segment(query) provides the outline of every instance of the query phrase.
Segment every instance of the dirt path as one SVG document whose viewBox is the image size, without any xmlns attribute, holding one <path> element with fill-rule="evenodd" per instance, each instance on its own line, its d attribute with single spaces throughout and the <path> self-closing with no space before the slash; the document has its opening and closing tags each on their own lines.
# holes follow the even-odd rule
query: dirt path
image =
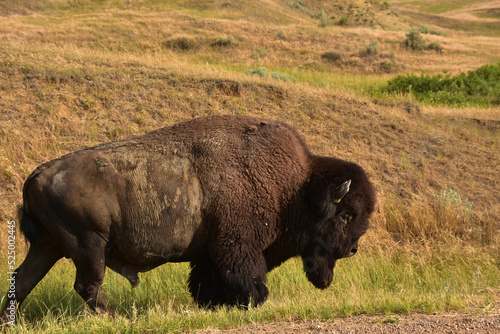
<svg viewBox="0 0 500 334">
<path fill-rule="evenodd" d="M 361 316 L 333 321 L 282 322 L 266 324 L 258 324 L 231 330 L 219 330 L 207 329 L 195 333 L 240 333 L 261 334 L 310 333 L 355 334 L 381 334 L 385 333 L 389 334 L 414 334 L 427 333 L 431 334 L 458 333 L 485 334 L 500 334 L 500 311 L 486 316 L 482 315 L 460 314 L 432 315 L 415 314 L 413 315 L 396 315 L 388 317 L 384 316 Z"/>
</svg>

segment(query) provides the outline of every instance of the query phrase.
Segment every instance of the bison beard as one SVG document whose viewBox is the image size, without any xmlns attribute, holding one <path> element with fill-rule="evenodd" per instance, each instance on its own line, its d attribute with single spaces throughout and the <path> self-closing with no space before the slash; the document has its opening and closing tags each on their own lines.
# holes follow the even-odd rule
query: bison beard
<svg viewBox="0 0 500 334">
<path fill-rule="evenodd" d="M 359 238 L 366 232 L 375 203 L 375 192 L 363 169 L 357 165 L 340 159 L 313 155 L 298 132 L 285 123 L 244 116 L 213 116 L 195 119 L 160 129 L 139 137 L 104 144 L 72 153 L 39 166 L 27 179 L 24 185 L 20 229 L 31 244 L 26 259 L 16 271 L 16 295 L 8 294 L 0 318 L 6 324 L 12 311 L 7 305 L 20 305 L 30 292 L 61 257 L 71 258 L 76 268 L 75 289 L 93 310 L 99 313 L 114 314 L 100 291 L 106 266 L 127 278 L 133 287 L 139 284 L 138 273 L 147 271 L 167 262 L 190 262 L 191 269 L 188 286 L 193 297 L 201 306 L 234 305 L 245 307 L 262 303 L 267 299 L 266 273 L 292 257 L 301 255 L 308 280 L 321 290 L 331 285 L 335 262 L 356 252 Z"/>
</svg>

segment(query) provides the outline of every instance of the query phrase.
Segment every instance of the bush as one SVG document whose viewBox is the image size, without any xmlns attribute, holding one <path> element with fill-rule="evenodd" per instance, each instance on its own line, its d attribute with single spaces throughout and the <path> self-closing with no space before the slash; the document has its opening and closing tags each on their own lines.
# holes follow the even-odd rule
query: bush
<svg viewBox="0 0 500 334">
<path fill-rule="evenodd" d="M 323 16 L 324 18 L 324 12 L 325 11 L 321 10 L 318 12 L 316 12 L 307 8 L 307 7 L 302 4 L 301 0 L 294 0 L 289 2 L 289 6 L 293 8 L 297 9 L 307 14 L 312 18 L 315 19 L 322 19 Z"/>
<path fill-rule="evenodd" d="M 251 75 L 257 75 L 261 77 L 267 77 L 268 75 L 267 69 L 264 67 L 260 67 L 254 70 L 250 70 L 246 72 L 246 74 Z"/>
<path fill-rule="evenodd" d="M 181 51 L 187 51 L 193 49 L 197 47 L 197 41 L 191 38 L 185 37 L 180 37 L 176 38 L 173 38 L 163 42 L 163 46 L 172 50 Z"/>
<path fill-rule="evenodd" d="M 274 79 L 285 81 L 295 81 L 293 77 L 292 76 L 285 73 L 277 72 L 272 72 L 271 71 L 270 76 Z"/>
<path fill-rule="evenodd" d="M 382 61 L 382 62 L 374 64 L 373 66 L 375 70 L 381 71 L 387 73 L 393 73 L 398 71 L 398 65 L 393 61 Z"/>
<path fill-rule="evenodd" d="M 365 50 L 360 53 L 361 56 L 375 56 L 379 54 L 380 50 L 379 45 L 377 41 L 374 41 L 367 46 Z"/>
<path fill-rule="evenodd" d="M 427 47 L 428 50 L 433 50 L 439 53 L 441 53 L 443 49 L 440 43 L 438 42 L 431 42 Z"/>
<path fill-rule="evenodd" d="M 463 106 L 483 106 L 487 107 L 491 106 L 500 105 L 500 63 L 494 65 L 485 65 L 473 71 L 469 71 L 467 74 L 461 73 L 453 77 L 440 75 L 432 76 L 422 74 L 418 76 L 414 74 L 400 75 L 389 81 L 383 92 L 395 93 L 412 94 L 419 102 L 440 105 Z"/>
<path fill-rule="evenodd" d="M 425 41 L 418 30 L 416 29 L 411 29 L 406 35 L 407 39 L 405 41 L 405 45 L 410 48 L 414 50 L 424 50 L 426 49 L 426 45 Z"/>
<path fill-rule="evenodd" d="M 418 30 L 420 33 L 427 34 L 431 34 L 441 36 L 447 36 L 447 34 L 445 32 L 437 30 L 432 29 L 425 25 L 422 25 L 422 26 L 418 28 Z"/>
<path fill-rule="evenodd" d="M 293 77 L 290 75 L 284 73 L 278 72 L 272 72 L 268 73 L 268 70 L 264 67 L 259 67 L 259 68 L 252 70 L 247 71 L 246 74 L 251 75 L 256 75 L 262 77 L 269 77 L 269 76 L 274 79 L 285 81 L 295 81 Z"/>
<path fill-rule="evenodd" d="M 218 39 L 211 45 L 216 46 L 230 46 L 234 43 L 235 39 L 232 37 L 223 37 Z"/>
<path fill-rule="evenodd" d="M 338 22 L 338 26 L 339 25 L 343 26 L 348 24 L 349 22 L 349 18 L 345 16 L 344 16 L 340 18 Z"/>
<path fill-rule="evenodd" d="M 260 58 L 261 57 L 267 56 L 269 52 L 265 49 L 259 49 L 261 50 L 254 51 L 251 55 L 252 58 L 256 60 Z"/>
<path fill-rule="evenodd" d="M 319 18 L 320 20 L 319 26 L 321 27 L 325 27 L 328 26 L 332 24 L 332 20 L 326 17 L 325 13 L 322 9 L 320 13 L 322 13 L 321 14 Z"/>
<path fill-rule="evenodd" d="M 339 52 L 331 51 L 327 51 L 329 52 L 326 52 L 321 55 L 322 59 L 323 59 L 329 62 L 336 62 L 341 60 L 342 58 L 341 54 L 337 53 Z"/>
</svg>

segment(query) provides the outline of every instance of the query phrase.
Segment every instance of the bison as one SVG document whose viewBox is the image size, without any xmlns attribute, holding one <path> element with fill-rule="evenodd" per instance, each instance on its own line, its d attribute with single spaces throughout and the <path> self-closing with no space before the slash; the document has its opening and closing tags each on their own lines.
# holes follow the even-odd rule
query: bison
<svg viewBox="0 0 500 334">
<path fill-rule="evenodd" d="M 324 289 L 331 284 L 336 260 L 356 254 L 359 238 L 366 232 L 375 203 L 375 191 L 362 168 L 356 164 L 336 158 L 313 155 L 308 149 L 302 135 L 284 122 L 241 116 L 213 116 L 193 119 L 140 136 L 107 143 L 72 153 L 43 164 L 33 171 L 24 184 L 20 229 L 31 245 L 23 264 L 15 271 L 15 295 L 8 293 L 1 317 L 3 322 L 9 321 L 18 306 L 61 257 L 71 258 L 76 268 L 75 290 L 96 313 L 114 313 L 100 292 L 106 266 L 127 278 L 133 287 L 139 284 L 138 273 L 147 271 L 167 262 L 190 262 L 189 291 L 200 306 L 231 305 L 247 306 L 262 304 L 267 299 L 266 273 L 292 257 L 301 256 L 308 280 L 317 288 Z"/>
</svg>

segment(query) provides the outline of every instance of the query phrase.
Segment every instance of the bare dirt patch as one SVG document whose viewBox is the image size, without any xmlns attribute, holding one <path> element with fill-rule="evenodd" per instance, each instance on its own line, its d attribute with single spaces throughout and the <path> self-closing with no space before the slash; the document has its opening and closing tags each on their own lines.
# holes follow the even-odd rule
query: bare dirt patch
<svg viewBox="0 0 500 334">
<path fill-rule="evenodd" d="M 264 333 L 268 334 L 273 333 L 279 334 L 284 333 L 321 333 L 344 334 L 354 334 L 358 333 L 377 334 L 387 333 L 396 334 L 428 333 L 432 334 L 443 333 L 463 333 L 486 334 L 495 334 L 500 333 L 500 313 L 485 315 L 458 314 L 432 315 L 415 314 L 411 315 L 383 316 L 361 316 L 333 321 L 319 321 L 315 320 L 302 322 L 282 322 L 266 324 L 258 324 L 236 329 L 224 330 L 208 329 L 196 333 L 248 333 L 255 334 Z"/>
</svg>

